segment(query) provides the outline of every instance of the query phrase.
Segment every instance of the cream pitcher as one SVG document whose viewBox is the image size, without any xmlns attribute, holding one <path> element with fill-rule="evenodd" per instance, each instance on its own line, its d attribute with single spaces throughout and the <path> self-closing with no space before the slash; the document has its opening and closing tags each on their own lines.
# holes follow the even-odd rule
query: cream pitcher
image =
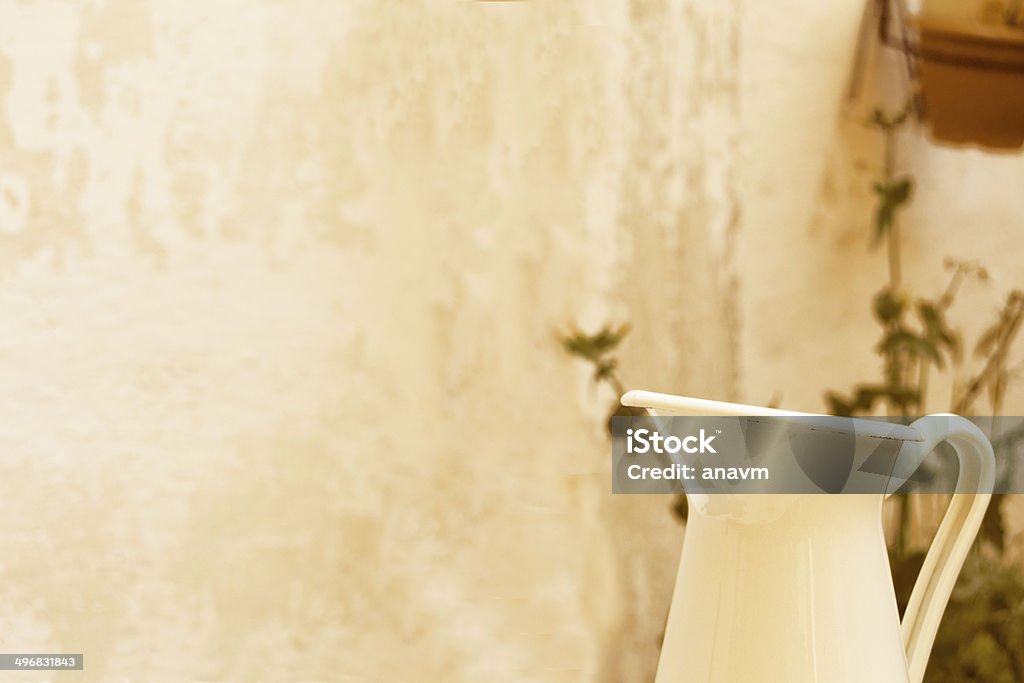
<svg viewBox="0 0 1024 683">
<path fill-rule="evenodd" d="M 901 624 L 892 582 L 882 523 L 882 506 L 886 494 L 724 494 L 687 492 L 690 512 L 655 683 L 920 683 L 946 603 L 989 503 L 995 472 L 994 452 L 984 433 L 968 420 L 953 415 L 923 417 L 909 426 L 822 416 L 825 431 L 856 423 L 856 441 L 891 439 L 906 477 L 942 441 L 954 447 L 959 461 L 959 479 L 946 514 L 926 558 Z M 652 415 L 799 417 L 812 415 L 633 390 L 622 397 L 623 405 L 646 409 Z"/>
</svg>

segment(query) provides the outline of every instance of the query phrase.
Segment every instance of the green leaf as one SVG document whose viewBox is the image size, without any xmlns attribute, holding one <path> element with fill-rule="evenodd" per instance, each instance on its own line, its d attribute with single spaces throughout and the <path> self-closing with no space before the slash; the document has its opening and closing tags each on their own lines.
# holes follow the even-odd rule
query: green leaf
<svg viewBox="0 0 1024 683">
<path fill-rule="evenodd" d="M 630 327 L 627 323 L 617 326 L 606 325 L 594 334 L 588 334 L 575 327 L 571 327 L 568 333 L 561 337 L 561 344 L 567 353 L 595 362 L 600 361 L 604 355 L 614 350 L 629 332 Z"/>
<path fill-rule="evenodd" d="M 884 389 L 864 385 L 856 389 L 854 396 L 854 414 L 869 414 L 873 411 L 874 403 L 880 398 L 885 395 Z"/>
<path fill-rule="evenodd" d="M 878 198 L 878 204 L 875 217 L 875 231 L 874 240 L 876 244 L 891 230 L 895 220 L 896 211 L 911 199 L 913 188 L 913 182 L 908 176 L 886 183 L 877 183 L 872 187 Z"/>
<path fill-rule="evenodd" d="M 887 333 L 877 347 L 880 353 L 891 355 L 904 351 L 917 358 L 925 357 L 931 360 L 940 368 L 945 365 L 936 344 L 932 340 L 921 337 L 904 328 L 897 328 Z"/>
<path fill-rule="evenodd" d="M 943 321 L 944 315 L 934 303 L 926 300 L 919 300 L 916 305 L 918 314 L 925 326 L 929 328 L 939 328 L 943 327 Z"/>
<path fill-rule="evenodd" d="M 933 302 L 926 300 L 919 300 L 916 306 L 918 315 L 924 325 L 927 338 L 932 342 L 943 346 L 955 357 L 959 351 L 959 339 L 956 333 L 948 327 L 943 309 Z"/>
<path fill-rule="evenodd" d="M 852 396 L 848 398 L 832 391 L 826 392 L 825 397 L 831 414 L 841 416 L 851 416 L 868 414 L 872 413 L 875 403 L 882 399 L 888 399 L 897 406 L 907 406 L 917 403 L 919 394 L 915 389 L 886 384 L 861 384 L 855 386 Z"/>
<path fill-rule="evenodd" d="M 998 340 L 1002 329 L 1001 320 L 986 329 L 977 342 L 973 353 L 977 356 L 983 356 L 987 355 L 993 351 Z"/>
<path fill-rule="evenodd" d="M 869 118 L 868 123 L 885 131 L 889 131 L 902 125 L 907 119 L 912 110 L 913 102 L 909 99 L 901 109 L 890 114 L 880 107 L 876 107 Z"/>
<path fill-rule="evenodd" d="M 963 355 L 963 340 L 961 334 L 954 330 L 950 330 L 951 339 L 951 343 L 949 347 L 949 352 L 955 363 L 962 361 Z"/>
<path fill-rule="evenodd" d="M 828 410 L 830 414 L 845 417 L 854 415 L 854 405 L 844 397 L 835 392 L 828 391 L 825 395 L 825 399 L 828 405 Z"/>
<path fill-rule="evenodd" d="M 612 350 L 617 347 L 628 333 L 630 329 L 629 324 L 624 324 L 617 327 L 605 326 L 596 334 L 591 339 L 592 343 L 602 354 Z"/>
<path fill-rule="evenodd" d="M 873 308 L 875 315 L 883 325 L 888 325 L 895 322 L 902 316 L 905 306 L 905 298 L 895 295 L 888 287 L 881 290 L 875 297 L 873 301 Z"/>
<path fill-rule="evenodd" d="M 619 362 L 615 359 L 602 359 L 595 364 L 594 381 L 599 382 L 609 378 L 613 375 Z"/>
</svg>

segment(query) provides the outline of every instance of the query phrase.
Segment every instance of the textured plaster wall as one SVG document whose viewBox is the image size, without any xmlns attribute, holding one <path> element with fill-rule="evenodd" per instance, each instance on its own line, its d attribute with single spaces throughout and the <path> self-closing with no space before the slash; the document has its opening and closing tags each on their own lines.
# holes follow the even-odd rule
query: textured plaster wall
<svg viewBox="0 0 1024 683">
<path fill-rule="evenodd" d="M 85 651 L 87 680 L 650 681 L 682 533 L 668 513 L 669 500 L 609 497 L 602 421 L 611 398 L 556 347 L 556 329 L 629 319 L 635 326 L 622 352 L 622 377 L 629 386 L 819 409 L 823 388 L 846 386 L 876 372 L 868 297 L 885 277 L 882 256 L 865 254 L 879 143 L 842 104 L 862 2 L 662 0 L 499 3 L 457 2 L 11 2 L 0 7 L 0 415 L 0 651 Z M 1007 288 L 1024 283 L 1020 249 L 1022 157 L 939 149 L 913 131 L 901 143 L 902 165 L 918 177 L 918 196 L 906 219 L 907 276 L 927 290 L 938 285 L 942 255 L 982 259 L 997 276 L 987 290 L 971 288 L 963 320 L 987 316 Z M 897 100 L 899 82 L 883 79 L 868 90 Z M 895 66 L 876 58 L 876 74 Z"/>
<path fill-rule="evenodd" d="M 573 319 L 591 327 L 608 319 L 634 322 L 622 373 L 631 385 L 719 396 L 736 393 L 734 236 L 737 228 L 738 7 L 730 1 L 470 3 L 180 1 L 0 2 L 0 445 L 0 651 L 84 651 L 87 680 L 640 681 L 651 677 L 681 534 L 663 499 L 609 500 L 602 421 L 611 396 L 592 389 L 583 366 L 568 361 L 555 344 L 555 330 Z"/>
</svg>

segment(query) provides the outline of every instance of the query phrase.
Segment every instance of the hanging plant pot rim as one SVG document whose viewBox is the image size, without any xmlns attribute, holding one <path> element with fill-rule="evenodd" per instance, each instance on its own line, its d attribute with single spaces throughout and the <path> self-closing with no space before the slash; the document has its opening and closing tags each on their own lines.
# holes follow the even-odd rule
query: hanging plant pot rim
<svg viewBox="0 0 1024 683">
<path fill-rule="evenodd" d="M 920 36 L 920 43 L 917 50 L 921 58 L 927 61 L 951 64 L 967 68 L 1024 73 L 1024 31 L 983 24 L 974 21 L 922 16 L 914 20 Z"/>
<path fill-rule="evenodd" d="M 920 15 L 913 22 L 919 30 L 960 42 L 991 46 L 996 43 L 1009 48 L 1017 48 L 1024 49 L 1024 29 L 1012 28 L 996 25 L 987 24 L 968 19 L 956 19 L 940 16 Z"/>
</svg>

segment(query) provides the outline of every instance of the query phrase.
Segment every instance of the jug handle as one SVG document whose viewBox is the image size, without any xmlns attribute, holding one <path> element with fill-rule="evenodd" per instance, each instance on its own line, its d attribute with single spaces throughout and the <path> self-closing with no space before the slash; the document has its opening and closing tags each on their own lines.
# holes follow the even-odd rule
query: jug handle
<svg viewBox="0 0 1024 683">
<path fill-rule="evenodd" d="M 959 461 L 959 475 L 956 488 L 915 583 L 901 626 L 902 639 L 906 656 L 910 683 L 921 683 L 936 634 L 944 611 L 960 571 L 979 529 L 990 500 L 995 476 L 995 460 L 991 444 L 983 432 L 974 424 L 962 417 L 948 414 L 937 414 L 921 418 L 910 425 L 924 436 L 914 468 L 940 443 L 949 442 L 955 450 Z"/>
</svg>

